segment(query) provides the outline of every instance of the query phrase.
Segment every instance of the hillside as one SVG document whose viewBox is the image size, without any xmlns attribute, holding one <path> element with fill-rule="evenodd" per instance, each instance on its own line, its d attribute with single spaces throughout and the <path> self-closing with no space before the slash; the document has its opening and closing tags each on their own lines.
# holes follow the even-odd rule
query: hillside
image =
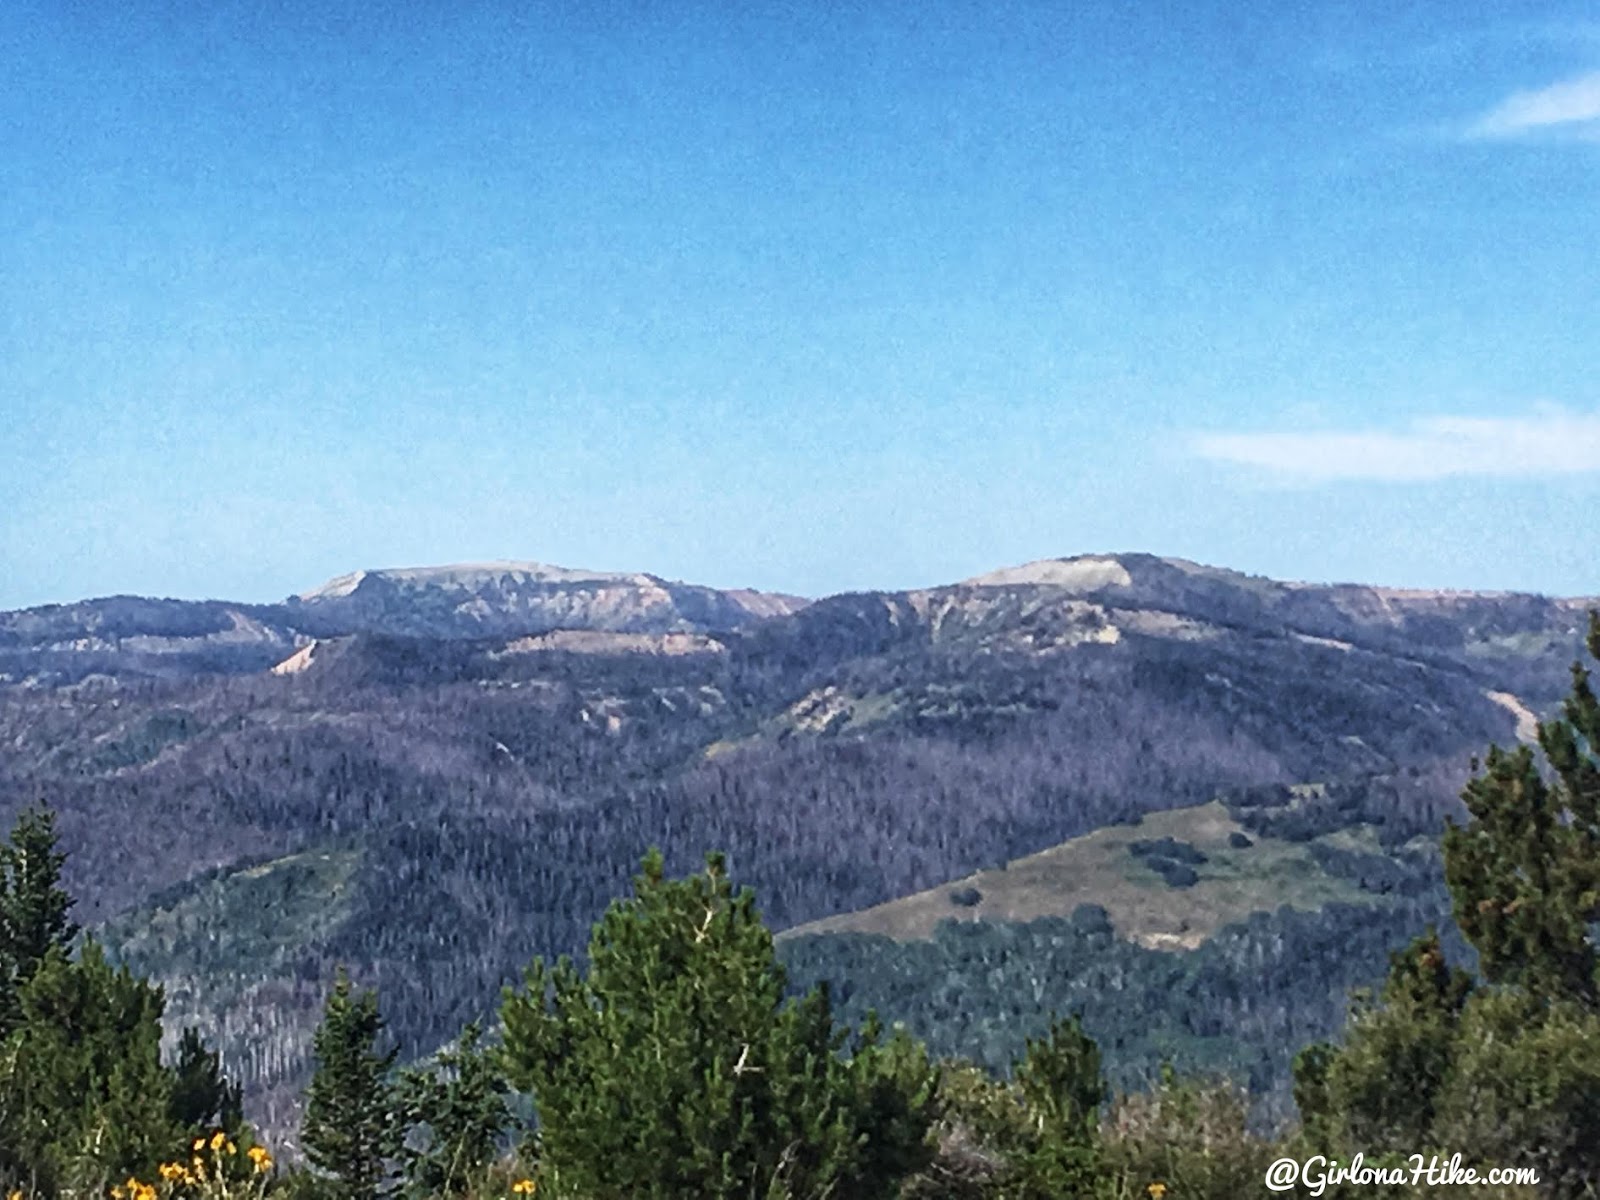
<svg viewBox="0 0 1600 1200">
<path fill-rule="evenodd" d="M 1355 852 L 1379 852 L 1369 830 L 1341 831 L 1302 841 L 1250 836 L 1221 799 L 1204 805 L 1150 814 L 1134 825 L 1112 825 L 1032 855 L 860 911 L 830 917 L 791 928 L 784 938 L 844 933 L 880 934 L 901 941 L 932 939 L 942 921 L 1024 922 L 1047 918 L 1069 918 L 1084 904 L 1103 908 L 1113 931 L 1120 937 L 1152 949 L 1194 949 L 1227 925 L 1285 906 L 1314 911 L 1333 903 L 1375 903 L 1355 882 L 1326 870 L 1317 852 L 1327 846 Z M 1167 860 L 1193 865 L 1196 880 L 1175 890 L 1158 869 Z M 1173 846 L 1180 858 L 1162 858 L 1161 846 Z"/>
<path fill-rule="evenodd" d="M 1124 1089 L 1149 1086 L 1165 1061 L 1187 1072 L 1220 1072 L 1250 1084 L 1264 1119 L 1288 1114 L 1289 1066 L 1297 1046 L 1335 1036 L 1345 1020 L 1350 988 L 1370 985 L 1384 974 L 1388 951 L 1431 923 L 1445 928 L 1453 952 L 1466 955 L 1452 928 L 1435 839 L 1388 780 L 1361 786 L 1251 789 L 1224 800 L 1145 816 L 888 903 L 794 927 L 779 936 L 779 950 L 797 990 L 827 979 L 846 1018 L 863 1020 L 869 1010 L 902 1022 L 939 1054 L 969 1058 L 1003 1074 L 1058 1013 L 1076 1013 L 1106 1052 L 1110 1075 Z"/>
<path fill-rule="evenodd" d="M 1057 560 L 941 588 L 835 596 L 797 608 L 786 598 L 644 607 L 626 620 L 599 599 L 639 585 L 509 570 L 498 582 L 503 624 L 475 616 L 493 589 L 469 571 L 349 577 L 274 611 L 301 610 L 292 632 L 221 651 L 229 630 L 278 628 L 245 607 L 117 600 L 0 616 L 13 685 L 0 687 L 0 817 L 40 798 L 59 809 L 79 918 L 169 983 L 175 1019 L 198 1019 L 245 1078 L 262 1119 L 281 1126 L 303 1077 L 308 1029 L 336 962 L 377 986 L 408 1054 L 425 1051 L 492 1004 L 497 988 L 533 955 L 574 951 L 651 844 L 679 871 L 720 847 L 776 927 L 800 925 L 969 881 L 983 894 L 979 914 L 1057 911 L 1097 892 L 1088 884 L 1047 899 L 996 883 L 995 870 L 1108 826 L 1229 797 L 1321 788 L 1347 825 L 1356 811 L 1425 829 L 1451 809 L 1471 756 L 1492 740 L 1508 743 L 1563 692 L 1588 601 L 1284 584 L 1147 555 Z M 1133 933 L 1183 938 L 1293 897 L 1295 851 L 1279 848 L 1286 871 L 1185 914 L 1190 930 L 1171 929 L 1171 909 L 1123 915 Z M 561 617 L 531 595 L 561 596 L 578 628 L 532 627 Z"/>
</svg>

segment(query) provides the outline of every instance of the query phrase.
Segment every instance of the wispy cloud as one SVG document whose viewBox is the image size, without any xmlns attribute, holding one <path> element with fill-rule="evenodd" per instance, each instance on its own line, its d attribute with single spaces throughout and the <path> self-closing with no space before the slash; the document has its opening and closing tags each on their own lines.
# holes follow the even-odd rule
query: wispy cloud
<svg viewBox="0 0 1600 1200">
<path fill-rule="evenodd" d="M 1418 420 L 1399 432 L 1382 430 L 1241 433 L 1199 435 L 1192 439 L 1192 450 L 1204 458 L 1258 468 L 1285 479 L 1312 482 L 1343 480 L 1429 481 L 1458 476 L 1528 476 L 1600 472 L 1600 413 L 1580 414 L 1551 410 L 1516 418 L 1441 417 Z"/>
<path fill-rule="evenodd" d="M 1515 92 L 1478 118 L 1468 128 L 1468 135 L 1479 138 L 1501 139 L 1523 137 L 1542 132 L 1557 132 L 1587 136 L 1600 134 L 1600 71 L 1595 71 L 1541 88 Z"/>
</svg>

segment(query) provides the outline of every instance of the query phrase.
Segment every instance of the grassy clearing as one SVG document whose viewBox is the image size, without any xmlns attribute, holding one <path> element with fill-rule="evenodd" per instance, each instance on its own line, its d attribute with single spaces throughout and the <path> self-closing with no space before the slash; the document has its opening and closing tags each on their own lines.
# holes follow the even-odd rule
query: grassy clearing
<svg viewBox="0 0 1600 1200">
<path fill-rule="evenodd" d="M 980 871 L 941 886 L 860 911 L 820 920 L 789 931 L 787 935 L 848 931 L 885 934 L 900 940 L 927 939 L 943 919 L 1025 921 L 1052 916 L 1068 916 L 1083 903 L 1104 906 L 1119 934 L 1144 945 L 1159 948 L 1193 948 L 1225 926 L 1259 911 L 1272 911 L 1285 906 L 1313 911 L 1333 902 L 1376 904 L 1382 900 L 1321 869 L 1307 844 L 1249 835 L 1253 844 L 1243 849 L 1230 845 L 1230 834 L 1245 832 L 1219 800 L 1208 804 L 1148 815 L 1139 826 L 1111 826 L 1013 862 L 1003 868 Z M 1129 851 L 1130 843 L 1167 837 L 1188 843 L 1206 855 L 1207 861 L 1195 867 L 1199 882 L 1187 888 L 1170 887 L 1157 872 Z M 1377 850 L 1376 840 L 1344 830 L 1325 839 L 1349 849 Z M 951 895 L 974 887 L 982 898 L 967 907 L 954 902 Z"/>
<path fill-rule="evenodd" d="M 360 861 L 358 851 L 326 849 L 308 851 L 246 867 L 220 872 L 183 885 L 145 908 L 110 923 L 101 935 L 123 958 L 160 977 L 175 962 L 192 972 L 198 964 L 208 973 L 246 970 L 256 973 L 332 933 L 348 916 L 353 877 Z"/>
</svg>

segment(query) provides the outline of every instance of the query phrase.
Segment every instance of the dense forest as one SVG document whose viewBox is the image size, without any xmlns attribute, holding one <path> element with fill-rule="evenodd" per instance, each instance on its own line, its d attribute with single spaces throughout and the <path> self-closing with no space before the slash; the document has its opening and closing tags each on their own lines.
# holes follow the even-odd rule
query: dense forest
<svg viewBox="0 0 1600 1200">
<path fill-rule="evenodd" d="M 285 1168 L 249 1119 L 220 1057 L 191 1026 L 162 1053 L 163 989 L 108 961 L 98 939 L 73 922 L 53 812 L 24 811 L 0 852 L 0 1183 L 28 1200 L 95 1195 L 117 1200 L 219 1200 L 238 1195 L 365 1200 L 386 1196 L 552 1196 L 570 1200 L 727 1198 L 892 1200 L 1230 1197 L 1261 1182 L 1298 1195 L 1406 1194 L 1464 1181 L 1479 1195 L 1595 1196 L 1600 1178 L 1600 702 L 1580 667 L 1560 716 L 1539 725 L 1538 750 L 1490 748 L 1437 844 L 1452 918 L 1473 959 L 1460 966 L 1434 928 L 1391 955 L 1380 993 L 1359 992 L 1341 1035 L 1293 1053 L 1291 1120 L 1254 1129 L 1238 1087 L 1166 1066 L 1143 1080 L 1108 1080 L 1092 1020 L 1109 1040 L 1275 1036 L 1282 1050 L 1306 1041 L 1277 935 L 1261 920 L 1225 932 L 1190 960 L 1119 954 L 1105 910 L 1083 906 L 1068 919 L 1005 927 L 945 922 L 926 951 L 858 940 L 795 941 L 821 968 L 889 998 L 901 983 L 922 999 L 900 998 L 934 1037 L 853 1007 L 824 980 L 808 986 L 782 965 L 751 888 L 735 889 L 723 854 L 707 854 L 702 871 L 671 880 L 659 850 L 645 855 L 630 896 L 612 901 L 592 929 L 583 958 L 537 956 L 501 998 L 493 1028 L 469 1021 L 429 1060 L 402 1068 L 379 998 L 339 969 L 320 1009 L 297 1147 L 305 1162 Z M 1347 853 L 1328 863 L 1405 911 L 1436 892 L 1427 856 Z M 1380 815 L 1348 790 L 1320 789 L 1286 832 L 1301 841 L 1333 832 L 1339 815 Z M 1194 876 L 1152 868 L 1178 891 L 1198 886 L 1206 852 L 1169 835 L 1125 843 L 1133 857 L 1186 866 Z M 1144 999 L 1161 991 L 1209 994 L 1214 1021 L 1178 1030 Z M 1306 915 L 1294 946 L 1327 945 L 1373 923 L 1328 910 Z M 1258 788 L 1235 802 L 1263 840 L 1297 806 Z M 1017 1043 L 998 1009 L 1030 991 L 1044 1028 Z M 1342 1179 L 1336 1165 L 1356 1153 L 1372 1161 Z M 1292 964 L 1299 972 L 1340 961 L 1327 952 Z M 1600 613 L 1593 614 L 1587 645 L 1600 660 Z M 1232 849 L 1260 849 L 1249 833 L 1233 832 Z M 949 1050 L 978 1042 L 979 1062 Z"/>
<path fill-rule="evenodd" d="M 497 993 L 535 956 L 583 955 L 592 926 L 654 846 L 672 875 L 692 871 L 715 848 L 733 877 L 756 888 L 763 921 L 775 931 L 882 903 L 1024 857 L 1094 830 L 1222 797 L 1258 836 L 1309 846 L 1322 873 L 1383 904 L 1263 911 L 1187 952 L 1154 951 L 1081 912 L 1040 924 L 987 923 L 889 947 L 846 937 L 784 939 L 795 987 L 827 977 L 851 1021 L 873 1004 L 934 1047 L 1002 1071 L 1084 977 L 1122 981 L 1122 1004 L 1083 999 L 1084 1018 L 1118 1087 L 1156 1076 L 1163 1060 L 1227 1072 L 1256 1090 L 1255 1120 L 1286 1112 L 1292 1050 L 1337 1028 L 1346 985 L 1378 981 L 1386 955 L 1445 911 L 1438 856 L 1416 851 L 1455 813 L 1472 754 L 1517 736 L 1502 694 L 1548 712 L 1577 644 L 1576 609 L 1533 598 L 1463 599 L 1444 611 L 1348 594 L 1178 571 L 1152 559 L 1114 596 L 1024 585 L 837 597 L 659 654 L 628 647 L 361 632 L 318 643 L 305 671 L 145 671 L 138 656 L 100 671 L 0 689 L 0 809 L 8 819 L 39 802 L 55 810 L 75 916 L 121 962 L 166 987 L 167 1048 L 192 1024 L 242 1087 L 251 1119 L 277 1136 L 297 1129 L 329 981 L 340 967 L 378 995 L 402 1061 L 421 1061 L 474 1020 L 492 1020 Z M 1322 955 L 1324 971 L 1296 970 L 1297 957 Z M 1367 830 L 1363 851 L 1337 834 Z"/>
</svg>

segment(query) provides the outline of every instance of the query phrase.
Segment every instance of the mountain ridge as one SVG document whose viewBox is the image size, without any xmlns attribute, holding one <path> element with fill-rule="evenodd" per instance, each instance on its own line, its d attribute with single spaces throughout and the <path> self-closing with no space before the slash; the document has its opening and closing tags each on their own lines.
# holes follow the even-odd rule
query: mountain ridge
<svg viewBox="0 0 1600 1200">
<path fill-rule="evenodd" d="M 68 682 L 95 674 L 165 677 L 202 673 L 248 673 L 272 669 L 314 641 L 367 634 L 447 639 L 514 638 L 535 636 L 562 629 L 634 634 L 721 633 L 800 609 L 806 598 L 745 588 L 723 589 L 673 581 L 645 573 L 606 572 L 510 561 L 411 568 L 355 570 L 275 604 L 114 596 L 0 612 L 0 682 Z"/>
<path fill-rule="evenodd" d="M 504 572 L 447 586 L 371 577 L 332 582 L 326 601 L 300 602 L 296 626 L 273 625 L 278 608 L 127 600 L 1 615 L 0 758 L 0 820 L 46 796 L 57 811 L 82 924 L 120 929 L 116 939 L 169 988 L 171 1020 L 198 1022 L 245 1079 L 258 1112 L 290 1124 L 323 986 L 337 962 L 379 988 L 406 1053 L 424 1053 L 485 1006 L 532 955 L 580 952 L 590 925 L 654 844 L 677 871 L 720 849 L 780 930 L 949 885 L 1107 826 L 1256 789 L 1328 788 L 1330 815 L 1288 808 L 1273 820 L 1330 822 L 1350 805 L 1411 829 L 1431 826 L 1454 806 L 1471 756 L 1492 740 L 1508 743 L 1563 696 L 1581 640 L 1581 600 L 1520 595 L 1395 598 L 1361 586 L 1304 587 L 1151 557 L 1122 554 L 1013 569 L 986 583 L 831 596 L 764 618 L 729 600 L 672 591 L 640 624 L 734 616 L 736 630 L 610 630 L 619 610 L 582 605 L 614 583 L 539 583 Z M 510 637 L 458 606 L 480 602 L 536 630 Z M 263 878 L 286 895 L 281 913 L 260 907 Z M 248 924 L 217 922 L 210 897 Z"/>
</svg>

